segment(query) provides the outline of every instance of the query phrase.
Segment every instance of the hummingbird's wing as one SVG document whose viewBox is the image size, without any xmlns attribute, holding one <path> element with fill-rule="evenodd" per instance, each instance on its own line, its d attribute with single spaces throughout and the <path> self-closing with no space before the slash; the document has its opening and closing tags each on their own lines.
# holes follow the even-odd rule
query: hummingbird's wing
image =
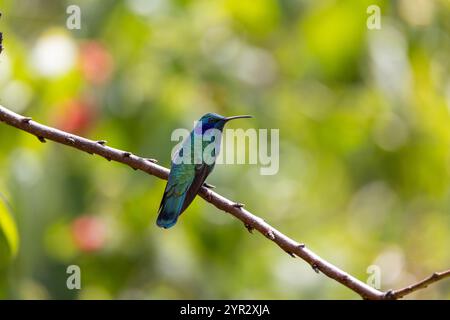
<svg viewBox="0 0 450 320">
<path fill-rule="evenodd" d="M 164 228 L 169 228 L 175 224 L 179 216 L 190 204 L 193 200 L 211 171 L 212 167 L 203 164 L 199 165 L 174 165 L 172 167 L 161 204 L 158 212 L 157 225 Z"/>
<path fill-rule="evenodd" d="M 204 183 L 206 179 L 211 172 L 214 166 L 214 165 L 210 166 L 212 165 L 200 164 L 202 165 L 197 165 L 195 168 L 195 177 L 190 186 L 185 197 L 185 199 L 182 206 L 180 214 L 188 207 L 195 197 Z"/>
<path fill-rule="evenodd" d="M 178 164 L 172 163 L 171 169 L 168 180 L 160 206 L 158 212 L 157 225 L 164 228 L 169 228 L 175 224 L 182 210 L 181 210 L 188 190 L 192 183 L 195 177 L 195 165 L 183 164 Z"/>
</svg>

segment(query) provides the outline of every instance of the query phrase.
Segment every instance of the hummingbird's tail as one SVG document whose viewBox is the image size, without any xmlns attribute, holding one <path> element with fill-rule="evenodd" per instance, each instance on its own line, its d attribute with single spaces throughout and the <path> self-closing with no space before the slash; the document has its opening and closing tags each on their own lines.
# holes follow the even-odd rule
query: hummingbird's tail
<svg viewBox="0 0 450 320">
<path fill-rule="evenodd" d="M 168 196 L 164 195 L 163 199 L 162 199 L 160 207 L 158 211 L 157 224 L 158 226 L 166 229 L 171 227 L 176 224 L 178 218 L 181 213 L 184 200 L 186 196 Z"/>
</svg>

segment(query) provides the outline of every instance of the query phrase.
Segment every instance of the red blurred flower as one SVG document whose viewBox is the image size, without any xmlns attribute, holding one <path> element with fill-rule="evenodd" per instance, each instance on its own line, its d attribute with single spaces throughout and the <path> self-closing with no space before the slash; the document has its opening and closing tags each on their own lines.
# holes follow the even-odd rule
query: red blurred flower
<svg viewBox="0 0 450 320">
<path fill-rule="evenodd" d="M 94 217 L 90 216 L 84 216 L 80 217 L 73 221 L 72 226 L 72 233 L 74 240 L 75 244 L 81 251 L 86 252 L 91 252 L 96 251 L 102 248 L 105 242 L 105 227 L 102 221 Z"/>
<path fill-rule="evenodd" d="M 93 102 L 85 99 L 73 99 L 66 101 L 57 107 L 58 111 L 56 118 L 56 126 L 62 130 L 72 133 L 77 134 L 82 134 L 86 132 L 91 126 L 95 118 L 96 108 Z"/>
<path fill-rule="evenodd" d="M 110 77 L 113 69 L 113 60 L 111 55 L 103 45 L 97 41 L 87 41 L 81 45 L 80 52 L 80 67 L 83 74 L 88 81 L 98 85 L 105 83 Z"/>
</svg>

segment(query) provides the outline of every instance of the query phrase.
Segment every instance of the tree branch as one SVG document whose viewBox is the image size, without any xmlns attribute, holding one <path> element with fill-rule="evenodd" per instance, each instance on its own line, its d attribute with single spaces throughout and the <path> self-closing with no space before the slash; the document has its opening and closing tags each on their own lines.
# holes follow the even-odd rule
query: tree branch
<svg viewBox="0 0 450 320">
<path fill-rule="evenodd" d="M 425 287 L 448 276 L 450 272 L 436 273 L 422 281 L 409 287 L 395 291 L 382 292 L 355 278 L 319 256 L 306 247 L 285 235 L 267 223 L 261 218 L 244 209 L 242 205 L 226 198 L 204 186 L 200 190 L 199 195 L 219 209 L 232 215 L 241 221 L 250 232 L 255 229 L 290 255 L 299 257 L 308 263 L 317 273 L 321 272 L 358 294 L 364 299 L 379 300 L 398 299 L 412 292 Z M 50 127 L 37 123 L 30 118 L 19 115 L 5 108 L 0 105 L 0 121 L 36 136 L 42 142 L 49 140 L 72 147 L 85 152 L 102 156 L 109 161 L 113 160 L 127 165 L 136 170 L 141 170 L 151 175 L 168 180 L 169 169 L 157 165 L 155 160 L 143 158 L 132 154 L 132 153 L 109 147 L 104 140 L 94 141 Z"/>
<path fill-rule="evenodd" d="M 399 299 L 418 290 L 425 288 L 429 285 L 436 282 L 446 278 L 450 276 L 450 268 L 449 270 L 438 272 L 433 273 L 432 275 L 416 283 L 401 289 L 395 290 L 391 290 L 386 293 L 386 298 L 389 299 Z"/>
</svg>

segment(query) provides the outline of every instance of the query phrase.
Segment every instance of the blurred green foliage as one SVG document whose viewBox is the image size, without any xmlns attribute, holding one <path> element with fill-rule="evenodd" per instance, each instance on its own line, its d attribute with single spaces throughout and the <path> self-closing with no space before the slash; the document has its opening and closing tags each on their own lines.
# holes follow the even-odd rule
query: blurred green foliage
<svg viewBox="0 0 450 320">
<path fill-rule="evenodd" d="M 235 0 L 198 0 L 56 1 L 0 0 L 0 29 L 4 34 L 4 51 L 0 57 L 0 104 L 45 123 L 94 139 L 107 139 L 110 145 L 170 164 L 171 133 L 174 128 L 191 128 L 195 120 L 208 111 L 225 115 L 254 114 L 255 119 L 238 123 L 248 128 L 280 128 L 280 170 L 276 176 L 260 176 L 258 165 L 219 165 L 209 179 L 221 194 L 244 203 L 253 212 L 345 270 L 365 281 L 369 265 L 380 266 L 382 289 L 397 288 L 450 266 L 450 2 L 443 0 L 376 1 L 382 11 L 381 30 L 367 29 L 367 7 L 375 1 Z M 164 298 L 245 298 L 252 299 L 357 298 L 353 292 L 313 271 L 303 262 L 294 260 L 259 235 L 249 235 L 241 223 L 197 198 L 173 230 L 159 230 L 154 223 L 165 182 L 115 163 L 52 143 L 42 145 L 36 138 L 4 125 L 0 125 L 0 298 L 104 299 L 115 298 L 159 299 Z M 446 281 L 419 292 L 409 298 L 450 299 L 450 283 Z M 66 267 L 72 264 L 81 266 L 82 290 L 66 289 Z M 67 6 L 78 5 L 81 9 L 81 30 L 67 30 Z M 20 242 L 16 258 L 9 252 Z M 15 222 L 20 240 L 15 240 Z"/>
</svg>

